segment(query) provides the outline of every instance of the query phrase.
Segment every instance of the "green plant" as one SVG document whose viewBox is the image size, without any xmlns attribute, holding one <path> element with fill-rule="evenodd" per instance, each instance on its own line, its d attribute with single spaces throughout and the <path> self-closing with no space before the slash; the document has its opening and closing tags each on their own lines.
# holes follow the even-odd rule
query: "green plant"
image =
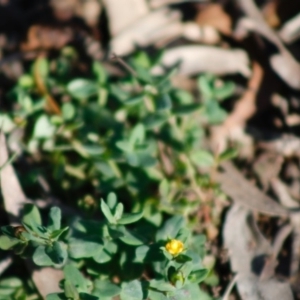
<svg viewBox="0 0 300 300">
<path fill-rule="evenodd" d="M 143 223 L 132 229 L 127 225 L 140 221 L 143 216 L 143 212 L 127 214 L 123 212 L 123 204 L 117 201 L 116 194 L 110 193 L 106 202 L 101 201 L 101 210 L 106 219 L 98 222 L 79 219 L 73 222 L 70 228 L 71 233 L 64 238 L 64 242 L 56 240 L 69 228 L 60 229 L 60 210 L 55 207 L 50 210 L 48 225 L 42 226 L 39 211 L 35 206 L 28 206 L 23 217 L 22 226 L 15 227 L 5 226 L 1 228 L 4 235 L 0 236 L 0 247 L 5 250 L 10 249 L 23 256 L 32 256 L 33 261 L 40 266 L 57 265 L 65 265 L 64 270 L 65 278 L 62 284 L 65 293 L 48 295 L 47 299 L 107 299 L 120 295 L 122 300 L 141 299 L 180 299 L 184 293 L 187 299 L 194 299 L 200 295 L 198 284 L 205 279 L 208 272 L 203 266 L 201 262 L 205 254 L 204 247 L 205 239 L 203 235 L 196 235 L 192 236 L 183 217 L 175 216 L 167 220 L 160 229 L 154 228 L 145 236 Z M 80 261 L 93 280 L 88 280 L 76 269 Z M 118 285 L 112 283 L 110 278 L 117 278 L 122 283 Z"/>
<path fill-rule="evenodd" d="M 5 235 L 0 236 L 0 247 L 4 250 L 13 249 L 15 253 L 24 256 L 31 255 L 33 260 L 37 265 L 44 266 L 61 265 L 65 263 L 67 256 L 67 251 L 66 247 L 59 239 L 64 232 L 69 229 L 67 227 L 61 228 L 61 212 L 59 208 L 55 207 L 51 208 L 48 218 L 48 222 L 47 226 L 42 226 L 41 216 L 37 208 L 31 205 L 26 205 L 24 209 L 24 216 L 22 220 L 22 225 L 18 226 L 5 226 L 1 228 L 2 231 Z"/>
<path fill-rule="evenodd" d="M 64 267 L 65 280 L 62 284 L 65 293 L 49 296 L 49 299 L 94 299 L 98 297 L 108 299 L 120 294 L 121 299 L 196 299 L 203 295 L 198 284 L 207 276 L 207 283 L 212 270 L 207 271 L 202 264 L 205 238 L 195 232 L 204 232 L 208 226 L 216 226 L 219 221 L 220 210 L 214 211 L 213 199 L 219 195 L 219 188 L 211 175 L 221 161 L 235 157 L 236 149 L 228 149 L 217 156 L 202 147 L 206 124 L 221 122 L 219 101 L 233 94 L 233 85 L 226 82 L 220 87 L 217 78 L 206 74 L 199 78 L 199 90 L 202 100 L 195 100 L 192 94 L 173 86 L 170 79 L 177 70 L 173 69 L 162 76 L 152 76 L 150 70 L 158 62 L 141 51 L 131 58 L 127 67 L 131 73 L 120 78 L 109 74 L 99 62 L 92 62 L 88 71 L 82 71 L 74 49 L 67 47 L 54 59 L 37 58 L 28 73 L 23 75 L 8 96 L 14 106 L 6 113 L 1 113 L 0 118 L 11 148 L 18 144 L 16 155 L 12 156 L 30 166 L 25 176 L 19 176 L 22 184 L 32 197 L 36 196 L 41 178 L 51 187 L 51 191 L 68 205 L 83 208 L 84 213 L 89 219 L 76 218 L 67 220 L 68 227 L 60 227 L 60 210 L 54 206 L 50 211 L 48 225 L 43 227 L 39 211 L 34 207 L 26 207 L 21 227 L 15 228 L 8 226 L 2 228 L 4 235 L 0 237 L 0 248 L 11 249 L 25 257 L 31 257 L 37 265 Z M 96 222 L 99 205 L 106 219 Z M 92 278 L 89 283 L 81 273 L 72 270 L 81 269 Z M 205 220 L 197 212 L 202 208 L 208 211 Z M 107 202 L 97 200 L 104 197 Z"/>
</svg>

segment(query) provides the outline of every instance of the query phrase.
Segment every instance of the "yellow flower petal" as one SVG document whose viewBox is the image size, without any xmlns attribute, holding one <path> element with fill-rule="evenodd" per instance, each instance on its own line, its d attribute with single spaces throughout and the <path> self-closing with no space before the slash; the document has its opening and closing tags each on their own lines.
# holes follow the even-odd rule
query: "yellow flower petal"
<svg viewBox="0 0 300 300">
<path fill-rule="evenodd" d="M 172 239 L 167 243 L 165 247 L 168 252 L 172 255 L 175 256 L 181 253 L 184 249 L 184 245 L 180 240 Z"/>
</svg>

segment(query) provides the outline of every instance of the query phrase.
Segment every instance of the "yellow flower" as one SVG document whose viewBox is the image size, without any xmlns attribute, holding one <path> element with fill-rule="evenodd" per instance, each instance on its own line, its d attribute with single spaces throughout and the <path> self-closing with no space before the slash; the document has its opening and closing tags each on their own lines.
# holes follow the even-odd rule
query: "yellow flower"
<svg viewBox="0 0 300 300">
<path fill-rule="evenodd" d="M 168 252 L 172 255 L 175 256 L 181 253 L 184 249 L 184 245 L 181 241 L 174 239 L 172 239 L 167 243 L 165 247 Z"/>
</svg>

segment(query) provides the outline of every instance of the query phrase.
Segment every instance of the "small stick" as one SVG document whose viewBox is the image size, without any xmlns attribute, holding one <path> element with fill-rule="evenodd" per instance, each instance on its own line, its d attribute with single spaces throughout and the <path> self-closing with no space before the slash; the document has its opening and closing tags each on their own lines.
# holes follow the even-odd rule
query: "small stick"
<svg viewBox="0 0 300 300">
<path fill-rule="evenodd" d="M 10 266 L 13 260 L 11 255 L 8 256 L 0 262 L 0 275 Z"/>
<path fill-rule="evenodd" d="M 233 278 L 230 283 L 227 287 L 225 292 L 222 298 L 222 300 L 228 300 L 231 292 L 237 280 L 238 274 L 236 274 Z"/>
<path fill-rule="evenodd" d="M 111 58 L 112 60 L 116 60 L 119 63 L 130 73 L 134 76 L 136 77 L 137 75 L 136 71 L 124 61 L 121 57 L 114 53 L 112 53 Z"/>
</svg>

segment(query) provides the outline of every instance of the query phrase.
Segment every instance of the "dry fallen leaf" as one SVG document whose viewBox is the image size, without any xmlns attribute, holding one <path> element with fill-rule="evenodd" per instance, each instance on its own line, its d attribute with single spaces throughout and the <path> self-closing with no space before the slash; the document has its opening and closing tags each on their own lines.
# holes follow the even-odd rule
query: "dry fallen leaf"
<svg viewBox="0 0 300 300">
<path fill-rule="evenodd" d="M 206 25 L 210 26 L 216 29 L 220 32 L 225 35 L 230 35 L 232 31 L 232 21 L 230 17 L 223 9 L 222 5 L 221 5 L 217 3 L 212 3 L 207 5 L 203 6 L 203 9 L 200 9 L 195 20 L 197 24 L 202 25 L 200 26 Z"/>
<path fill-rule="evenodd" d="M 257 226 L 251 212 L 245 207 L 235 203 L 228 212 L 226 218 L 223 232 L 224 244 L 229 254 L 232 271 L 237 273 L 236 278 L 236 282 L 239 294 L 243 300 L 292 300 L 293 297 L 289 283 L 281 282 L 276 279 L 271 277 L 264 280 L 260 280 L 260 274 L 266 264 L 270 264 L 270 271 L 274 270 L 275 261 L 273 255 L 273 250 L 270 244 L 262 235 Z"/>
<path fill-rule="evenodd" d="M 300 13 L 295 16 L 287 21 L 282 27 L 279 31 L 278 33 L 281 39 L 286 43 L 292 43 L 296 41 L 296 40 L 300 38 Z"/>
<path fill-rule="evenodd" d="M 189 76 L 198 74 L 202 72 L 207 72 L 219 75 L 239 73 L 247 78 L 251 75 L 251 71 L 249 67 L 249 59 L 245 51 L 238 49 L 223 49 L 215 47 L 190 45 L 191 46 L 181 46 L 172 48 L 165 51 L 162 57 L 160 64 L 166 67 L 171 67 L 180 62 L 179 66 L 178 73 L 182 75 L 189 75 Z M 161 74 L 164 70 L 162 66 L 158 65 L 152 69 L 152 74 Z"/>
<path fill-rule="evenodd" d="M 150 45 L 156 42 L 162 38 L 162 32 L 165 38 L 164 28 L 165 26 L 169 27 L 179 22 L 181 15 L 178 11 L 173 11 L 167 8 L 163 8 L 158 10 L 150 12 L 150 13 L 132 23 L 119 32 L 114 37 L 111 41 L 110 45 L 111 53 L 115 53 L 118 55 L 124 55 L 128 54 L 134 50 L 136 46 L 145 46 Z"/>
<path fill-rule="evenodd" d="M 233 164 L 229 162 L 222 163 L 223 172 L 218 172 L 216 176 L 217 181 L 220 182 L 222 190 L 235 202 L 254 211 L 260 212 L 268 215 L 279 216 L 288 216 L 288 210 L 276 202 L 266 195 L 255 186 L 248 181 L 242 174 L 239 170 L 235 168 Z"/>
<path fill-rule="evenodd" d="M 63 28 L 54 28 L 46 26 L 38 25 L 34 25 L 29 28 L 26 41 L 21 44 L 21 50 L 24 51 L 40 50 L 59 49 L 63 47 L 73 39 L 73 33 L 71 29 L 67 27 Z"/>
<path fill-rule="evenodd" d="M 247 17 L 240 20 L 237 27 L 246 31 L 251 30 L 256 32 L 262 35 L 277 47 L 279 52 L 276 54 L 270 56 L 270 63 L 275 72 L 291 87 L 295 89 L 300 89 L 300 65 L 287 49 L 279 37 L 268 25 L 264 19 L 260 11 L 257 7 L 253 0 L 241 0 L 237 2 L 243 10 Z"/>
<path fill-rule="evenodd" d="M 273 178 L 271 183 L 273 190 L 279 199 L 282 205 L 295 211 L 290 215 L 290 222 L 292 226 L 293 233 L 292 238 L 293 236 L 292 244 L 290 272 L 291 281 L 298 284 L 300 280 L 299 272 L 300 254 L 300 215 L 299 210 L 300 206 L 298 202 L 296 201 L 289 195 L 288 190 L 284 183 L 277 178 Z"/>
<path fill-rule="evenodd" d="M 102 0 L 107 13 L 109 21 L 109 26 L 112 37 L 115 37 L 138 20 L 147 16 L 150 11 L 148 7 L 147 1 L 143 0 Z"/>
</svg>

